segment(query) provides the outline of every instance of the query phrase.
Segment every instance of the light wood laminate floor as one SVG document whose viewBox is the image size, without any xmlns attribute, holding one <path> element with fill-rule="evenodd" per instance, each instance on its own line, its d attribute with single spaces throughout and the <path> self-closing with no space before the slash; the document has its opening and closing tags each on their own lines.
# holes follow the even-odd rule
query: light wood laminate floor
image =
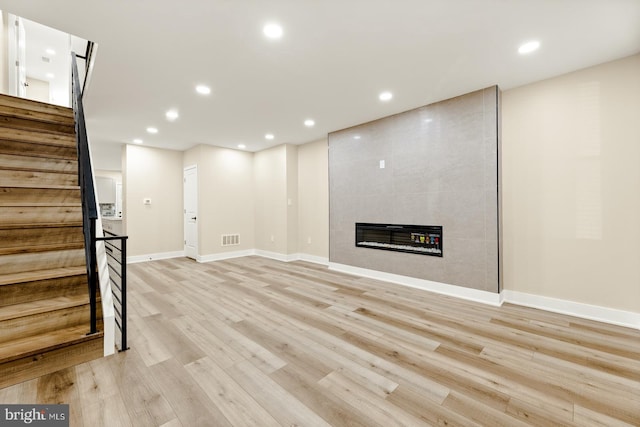
<svg viewBox="0 0 640 427">
<path fill-rule="evenodd" d="M 526 425 L 597 426 L 640 425 L 640 331 L 628 329 L 507 304 L 497 308 L 368 279 L 332 272 L 324 267 L 302 262 L 284 263 L 258 257 L 249 257 L 201 265 L 185 258 L 129 265 L 129 333 L 131 350 L 0 390 L 0 403 L 70 403 L 72 426 L 385 426 L 522 426 Z"/>
</svg>

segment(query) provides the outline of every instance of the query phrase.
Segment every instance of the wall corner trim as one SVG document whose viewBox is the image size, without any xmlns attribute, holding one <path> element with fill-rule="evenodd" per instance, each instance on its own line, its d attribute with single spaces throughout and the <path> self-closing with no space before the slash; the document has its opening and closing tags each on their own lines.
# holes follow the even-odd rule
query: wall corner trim
<svg viewBox="0 0 640 427">
<path fill-rule="evenodd" d="M 640 330 L 640 313 L 633 312 L 565 300 L 509 290 L 505 290 L 501 293 L 504 295 L 504 302 L 572 316 Z"/>
<path fill-rule="evenodd" d="M 330 262 L 329 269 L 340 272 L 379 280 L 428 291 L 495 306 L 501 306 L 501 298 L 500 294 L 432 281 L 405 276 L 383 272 L 341 264 Z"/>
</svg>

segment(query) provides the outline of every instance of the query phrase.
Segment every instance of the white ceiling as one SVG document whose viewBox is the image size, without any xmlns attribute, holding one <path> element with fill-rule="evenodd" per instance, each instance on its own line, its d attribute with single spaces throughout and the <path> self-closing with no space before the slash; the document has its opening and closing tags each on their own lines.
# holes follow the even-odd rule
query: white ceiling
<svg viewBox="0 0 640 427">
<path fill-rule="evenodd" d="M 0 0 L 1 9 L 96 42 L 99 46 L 92 80 L 85 103 L 92 144 L 123 144 L 141 137 L 146 145 L 181 150 L 201 143 L 233 148 L 242 142 L 251 152 L 284 143 L 299 144 L 319 139 L 328 133 L 495 84 L 504 90 L 640 52 L 640 0 L 192 0 L 188 1 L 146 0 L 57 0 Z M 272 20 L 284 26 L 284 37 L 276 41 L 264 38 L 261 27 Z M 541 42 L 540 50 L 526 57 L 517 54 L 518 45 L 533 38 Z M 211 86 L 212 94 L 205 97 L 196 94 L 193 87 L 200 82 Z M 177 107 L 181 116 L 172 124 L 165 119 L 164 112 Z M 395 97 L 385 104 L 377 99 L 382 90 L 392 91 Z M 311 129 L 302 124 L 306 118 L 314 118 L 317 124 Z M 145 133 L 148 125 L 159 128 L 157 136 Z M 266 132 L 276 135 L 273 141 L 264 140 Z"/>
</svg>

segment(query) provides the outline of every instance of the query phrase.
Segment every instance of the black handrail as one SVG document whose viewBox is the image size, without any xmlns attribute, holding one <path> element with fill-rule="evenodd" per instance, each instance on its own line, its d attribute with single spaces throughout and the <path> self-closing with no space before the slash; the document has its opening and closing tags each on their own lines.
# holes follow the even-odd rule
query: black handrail
<svg viewBox="0 0 640 427">
<path fill-rule="evenodd" d="M 98 276 L 97 271 L 96 238 L 96 222 L 98 215 L 89 150 L 87 133 L 82 101 L 82 89 L 79 80 L 76 56 L 72 51 L 71 55 L 72 65 L 72 102 L 75 120 L 75 127 L 77 143 L 79 184 L 81 189 L 83 220 L 83 226 L 88 283 L 90 302 L 90 334 L 95 334 L 97 330 L 97 312 L 96 308 Z"/>
<path fill-rule="evenodd" d="M 111 285 L 112 294 L 114 299 L 115 323 L 121 333 L 120 351 L 128 350 L 127 339 L 127 270 L 126 266 L 127 250 L 127 242 L 128 236 L 119 236 L 105 230 L 105 237 L 99 237 L 95 240 L 105 242 L 105 250 L 107 254 L 107 263 Z M 119 248 L 116 242 L 119 241 Z"/>
</svg>

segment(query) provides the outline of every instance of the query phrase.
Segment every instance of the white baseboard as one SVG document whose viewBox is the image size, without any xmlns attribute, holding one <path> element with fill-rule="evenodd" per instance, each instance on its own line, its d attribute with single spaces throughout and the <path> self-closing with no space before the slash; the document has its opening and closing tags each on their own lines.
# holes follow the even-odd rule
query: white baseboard
<svg viewBox="0 0 640 427">
<path fill-rule="evenodd" d="M 571 301 L 519 292 L 510 290 L 503 290 L 504 301 L 510 303 L 573 316 L 596 321 L 637 329 L 640 329 L 640 313 L 626 311 Z"/>
<path fill-rule="evenodd" d="M 302 253 L 298 253 L 298 260 L 322 265 L 327 266 L 329 265 L 329 261 L 328 258 L 307 254 Z"/>
<path fill-rule="evenodd" d="M 253 249 L 247 249 L 249 250 L 236 251 L 205 255 L 198 255 L 196 259 L 198 262 L 203 263 L 218 261 L 229 259 L 238 258 L 248 256 L 256 255 L 256 251 Z"/>
<path fill-rule="evenodd" d="M 373 270 L 330 262 L 329 269 L 340 272 L 379 280 L 446 295 L 496 306 L 500 306 L 502 302 L 500 295 L 501 294 L 478 290 L 432 281 L 405 276 Z"/>
<path fill-rule="evenodd" d="M 185 257 L 186 256 L 184 250 L 183 251 L 167 252 L 162 253 L 148 254 L 136 256 L 131 256 L 127 257 L 127 263 L 130 264 L 150 261 L 166 259 Z"/>
<path fill-rule="evenodd" d="M 284 262 L 289 262 L 298 260 L 298 254 L 284 254 L 256 249 L 255 251 L 255 255 L 276 260 Z"/>
</svg>

